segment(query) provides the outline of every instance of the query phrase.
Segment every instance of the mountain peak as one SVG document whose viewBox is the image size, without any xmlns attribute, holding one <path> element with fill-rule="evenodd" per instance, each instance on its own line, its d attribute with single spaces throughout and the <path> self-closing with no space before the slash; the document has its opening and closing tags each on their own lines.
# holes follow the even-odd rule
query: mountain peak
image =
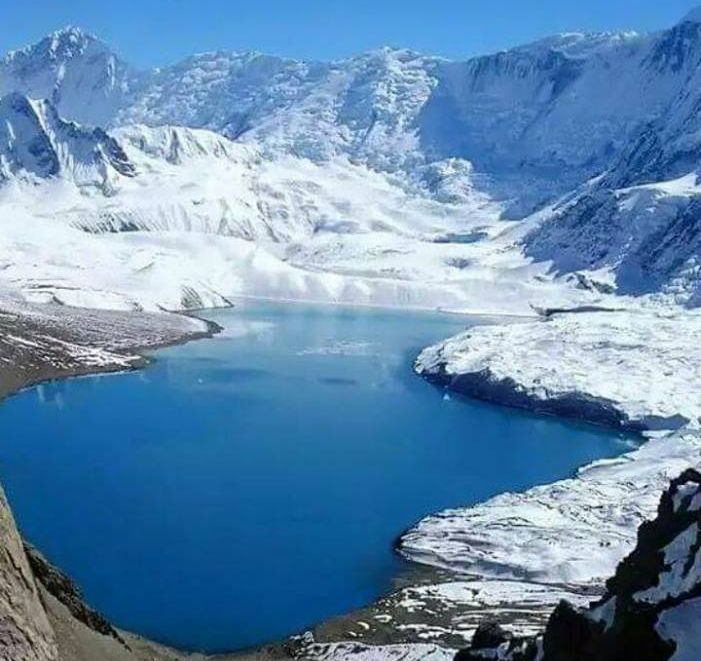
<svg viewBox="0 0 701 661">
<path fill-rule="evenodd" d="M 53 51 L 58 52 L 65 48 L 76 47 L 80 48 L 93 42 L 98 41 L 97 37 L 92 34 L 87 32 L 76 26 L 68 25 L 49 34 L 47 38 L 50 42 Z"/>
<path fill-rule="evenodd" d="M 92 45 L 101 43 L 96 36 L 82 30 L 81 28 L 73 26 L 67 26 L 63 28 L 53 32 L 48 35 L 36 45 L 37 50 L 45 54 L 52 60 L 57 60 L 61 61 L 70 59 L 83 54 Z"/>
<path fill-rule="evenodd" d="M 35 43 L 11 52 L 0 60 L 0 95 L 15 91 L 23 92 L 32 98 L 44 98 L 50 100 L 60 114 L 87 125 L 103 125 L 113 116 L 115 107 L 135 77 L 131 69 L 119 60 L 106 44 L 93 35 L 76 26 L 68 26 L 51 33 Z"/>
<path fill-rule="evenodd" d="M 34 44 L 8 53 L 4 59 L 8 63 L 19 63 L 38 59 L 51 62 L 59 62 L 68 60 L 81 55 L 89 48 L 95 44 L 101 44 L 97 37 L 74 26 L 67 26 L 49 34 L 38 42 Z"/>
</svg>

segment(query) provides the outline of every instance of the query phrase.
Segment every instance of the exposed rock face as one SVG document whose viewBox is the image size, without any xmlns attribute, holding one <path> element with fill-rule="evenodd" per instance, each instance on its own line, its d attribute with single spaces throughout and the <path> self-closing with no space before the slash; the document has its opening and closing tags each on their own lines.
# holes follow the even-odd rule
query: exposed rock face
<svg viewBox="0 0 701 661">
<path fill-rule="evenodd" d="M 54 661 L 59 658 L 57 644 L 40 599 L 38 587 L 26 558 L 22 542 L 18 535 L 14 520 L 3 492 L 0 487 L 0 661 Z"/>
<path fill-rule="evenodd" d="M 66 606 L 74 617 L 96 632 L 119 639 L 119 635 L 112 625 L 98 612 L 87 606 L 77 585 L 65 574 L 50 564 L 40 552 L 29 544 L 25 544 L 25 549 L 29 565 L 38 581 L 46 588 L 48 592 Z"/>
<path fill-rule="evenodd" d="M 554 611 L 542 636 L 529 640 L 512 640 L 496 628 L 482 627 L 476 634 L 471 648 L 458 653 L 459 660 L 492 658 L 519 661 L 620 661 L 631 659 L 638 661 L 666 661 L 671 658 L 692 659 L 701 647 L 701 631 L 698 626 L 701 609 L 701 473 L 691 468 L 674 481 L 662 497 L 656 519 L 645 523 L 639 529 L 637 546 L 631 554 L 620 563 L 615 574 L 607 583 L 607 591 L 603 598 L 586 609 L 578 609 L 563 601 Z"/>
<path fill-rule="evenodd" d="M 0 98 L 0 180 L 16 176 L 44 179 L 60 176 L 80 184 L 104 186 L 117 176 L 134 177 L 135 169 L 117 141 L 100 128 L 88 129 L 60 118 L 53 105 L 46 101 L 36 101 L 17 93 L 12 93 Z"/>
<path fill-rule="evenodd" d="M 507 632 L 497 623 L 486 622 L 481 625 L 474 634 L 472 645 L 473 650 L 477 651 L 484 650 L 488 650 L 500 646 L 511 638 Z"/>
</svg>

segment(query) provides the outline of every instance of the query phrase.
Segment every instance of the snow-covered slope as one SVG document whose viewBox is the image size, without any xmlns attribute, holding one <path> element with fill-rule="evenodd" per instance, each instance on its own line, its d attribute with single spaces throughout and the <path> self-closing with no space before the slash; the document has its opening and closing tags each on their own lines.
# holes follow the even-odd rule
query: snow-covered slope
<svg viewBox="0 0 701 661">
<path fill-rule="evenodd" d="M 603 462 L 581 471 L 577 478 L 531 490 L 523 494 L 505 494 L 473 508 L 451 511 L 426 519 L 402 538 L 403 553 L 416 560 L 481 576 L 531 580 L 549 584 L 599 582 L 632 545 L 632 520 L 637 525 L 648 515 L 664 483 L 687 466 L 699 464 L 699 426 L 701 422 L 701 390 L 697 385 L 699 355 L 695 348 L 701 319 L 697 311 L 629 310 L 555 314 L 550 320 L 479 327 L 423 351 L 416 364 L 418 372 L 453 391 L 536 410 L 652 430 L 658 435 L 682 428 L 675 436 L 659 438 L 614 462 Z"/>
<path fill-rule="evenodd" d="M 506 661 L 554 661 L 560 659 L 575 659 L 583 661 L 617 661 L 622 659 L 694 661 L 701 651 L 698 627 L 701 610 L 701 535 L 699 526 L 701 507 L 701 472 L 691 469 L 682 472 L 661 497 L 655 518 L 641 525 L 634 549 L 617 567 L 614 575 L 607 581 L 605 595 L 587 608 L 577 608 L 563 600 L 554 611 L 543 634 L 529 639 L 512 638 L 497 627 L 483 627 L 476 635 L 471 648 L 464 650 L 455 658 L 459 661 L 468 661 L 488 658 Z"/>
<path fill-rule="evenodd" d="M 695 307 L 701 303 L 701 188 L 697 183 L 697 172 L 693 172 L 674 180 L 619 189 L 596 183 L 546 214 L 547 219 L 525 239 L 525 253 L 535 260 L 549 260 L 555 273 L 560 274 L 575 271 L 590 271 L 589 277 L 602 282 L 611 282 L 620 294 L 640 295 L 662 292 L 676 302 Z"/>
<path fill-rule="evenodd" d="M 701 23 L 698 13 L 692 13 L 674 28 L 658 36 L 645 61 L 651 70 L 683 83 L 670 98 L 663 114 L 650 120 L 638 133 L 630 138 L 605 172 L 559 203 L 539 221 L 538 226 L 525 240 L 526 254 L 537 260 L 551 260 L 554 272 L 593 271 L 595 276 L 614 281 L 619 293 L 637 295 L 663 291 L 678 302 L 697 307 L 701 301 L 701 227 L 699 223 L 701 189 L 698 185 L 698 173 L 701 166 L 701 120 L 698 112 L 701 102 Z"/>
<path fill-rule="evenodd" d="M 674 430 L 684 425 L 701 426 L 701 388 L 696 386 L 696 376 L 701 357 L 693 339 L 701 332 L 701 314 L 697 311 L 650 308 L 623 307 L 614 311 L 585 311 L 555 314 L 547 320 L 526 320 L 516 324 L 479 326 L 424 350 L 416 361 L 416 370 L 425 377 L 454 391 L 515 406 L 639 430 L 654 429 Z"/>
<path fill-rule="evenodd" d="M 530 267 L 516 250 L 502 250 L 510 242 L 511 225 L 497 220 L 499 206 L 476 194 L 457 202 L 438 200 L 411 186 L 405 177 L 379 172 L 340 156 L 322 163 L 289 155 L 267 158 L 257 146 L 236 143 L 208 130 L 137 125 L 114 130 L 111 135 L 60 120 L 49 102 L 34 102 L 14 93 L 5 97 L 0 107 L 19 108 L 7 123 L 7 175 L 0 187 L 0 201 L 5 217 L 0 244 L 4 279 L 16 284 L 31 300 L 56 300 L 70 304 L 114 307 L 179 308 L 222 304 L 237 294 L 365 304 L 529 312 L 528 301 L 545 296 L 553 305 L 573 298 L 560 287 L 542 280 L 542 266 Z"/>
<path fill-rule="evenodd" d="M 435 84 L 431 74 L 436 61 L 411 52 L 383 49 L 346 61 L 331 63 L 300 62 L 253 53 L 212 53 L 199 55 L 154 74 L 130 106 L 119 110 L 115 123 L 178 124 L 204 127 L 247 142 L 256 142 L 272 153 L 289 153 L 318 160 L 342 154 L 384 169 L 415 164 L 421 157 L 413 123 Z"/>
</svg>

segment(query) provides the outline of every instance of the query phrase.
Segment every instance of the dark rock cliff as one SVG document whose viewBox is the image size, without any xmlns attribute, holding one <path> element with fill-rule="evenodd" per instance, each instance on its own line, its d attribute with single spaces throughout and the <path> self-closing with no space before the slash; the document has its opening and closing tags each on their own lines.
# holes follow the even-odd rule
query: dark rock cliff
<svg viewBox="0 0 701 661">
<path fill-rule="evenodd" d="M 701 473 L 691 468 L 676 479 L 662 496 L 656 518 L 640 526 L 636 548 L 619 565 L 615 574 L 607 583 L 605 596 L 582 611 L 563 601 L 554 611 L 543 634 L 533 639 L 514 639 L 495 625 L 485 624 L 476 633 L 471 647 L 458 653 L 457 661 L 488 658 L 509 661 L 665 661 L 679 653 L 679 658 L 690 658 L 701 645 L 701 552 Z"/>
</svg>

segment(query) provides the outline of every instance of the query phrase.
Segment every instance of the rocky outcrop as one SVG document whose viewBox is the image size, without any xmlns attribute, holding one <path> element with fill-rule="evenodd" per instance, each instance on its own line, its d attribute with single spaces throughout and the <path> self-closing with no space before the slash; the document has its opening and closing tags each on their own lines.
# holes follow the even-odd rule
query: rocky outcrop
<svg viewBox="0 0 701 661">
<path fill-rule="evenodd" d="M 100 128 L 85 128 L 75 123 L 63 120 L 50 102 L 33 100 L 19 93 L 10 93 L 0 99 L 0 181 L 16 177 L 28 178 L 32 181 L 60 177 L 70 180 L 81 186 L 85 185 L 105 187 L 108 183 L 118 177 L 134 177 L 135 168 L 117 141 Z"/>
<path fill-rule="evenodd" d="M 115 628 L 108 622 L 106 618 L 86 604 L 78 587 L 71 578 L 49 563 L 45 557 L 34 547 L 25 542 L 25 549 L 29 565 L 36 578 L 46 589 L 52 595 L 59 601 L 65 605 L 74 617 L 94 631 L 121 640 Z"/>
<path fill-rule="evenodd" d="M 0 488 L 0 661 L 57 661 L 59 657 L 57 643 L 41 601 L 38 587 L 24 552 L 23 545 L 16 528 L 14 520 L 4 494 Z"/>
<path fill-rule="evenodd" d="M 657 518 L 640 526 L 636 548 L 619 565 L 615 574 L 607 583 L 606 595 L 586 609 L 578 609 L 564 601 L 555 609 L 542 636 L 530 639 L 512 639 L 497 627 L 484 625 L 475 635 L 472 646 L 456 655 L 459 661 L 490 658 L 514 661 L 621 661 L 629 659 L 640 661 L 666 661 L 670 659 L 693 659 L 701 648 L 701 632 L 698 627 L 701 610 L 701 473 L 691 468 L 673 482 L 660 501 Z"/>
</svg>

